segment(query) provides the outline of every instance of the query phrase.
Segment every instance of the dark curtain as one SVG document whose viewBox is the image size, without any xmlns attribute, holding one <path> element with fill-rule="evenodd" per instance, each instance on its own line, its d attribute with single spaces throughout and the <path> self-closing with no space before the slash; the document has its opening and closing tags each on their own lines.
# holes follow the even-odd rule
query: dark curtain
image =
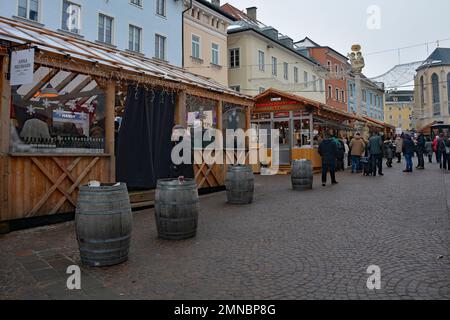
<svg viewBox="0 0 450 320">
<path fill-rule="evenodd" d="M 116 159 L 116 169 L 117 181 L 127 183 L 129 190 L 143 190 L 156 188 L 157 180 L 170 177 L 171 155 L 172 148 L 171 137 L 174 124 L 175 102 L 176 100 L 175 93 L 169 94 L 154 90 L 147 90 L 144 88 L 139 88 L 136 92 L 136 87 L 129 86 L 128 91 L 125 111 L 119 135 L 118 151 Z"/>
</svg>

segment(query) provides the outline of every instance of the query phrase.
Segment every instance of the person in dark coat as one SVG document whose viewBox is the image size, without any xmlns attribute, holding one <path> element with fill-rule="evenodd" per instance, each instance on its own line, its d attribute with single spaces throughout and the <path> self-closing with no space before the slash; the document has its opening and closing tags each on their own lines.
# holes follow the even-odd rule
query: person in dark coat
<svg viewBox="0 0 450 320">
<path fill-rule="evenodd" d="M 338 150 L 337 149 L 337 144 L 331 139 L 329 135 L 326 134 L 324 140 L 320 143 L 318 151 L 322 159 L 322 185 L 326 187 L 327 179 L 327 174 L 329 170 L 331 179 L 333 185 L 338 183 L 335 176 L 335 168 Z"/>
<path fill-rule="evenodd" d="M 416 168 L 420 170 L 423 170 L 425 161 L 424 162 L 425 147 L 426 141 L 424 135 L 421 133 L 420 133 L 417 139 L 417 144 L 416 148 L 418 159 L 418 165 Z"/>
<path fill-rule="evenodd" d="M 187 130 L 183 126 L 177 125 L 172 129 L 172 143 L 174 148 L 178 145 L 185 144 L 191 148 L 191 154 L 190 161 L 184 162 L 180 164 L 175 164 L 173 158 L 170 168 L 170 178 L 175 179 L 182 177 L 189 179 L 195 179 L 194 166 L 194 155 L 192 146 L 193 142 Z M 184 153 L 182 150 L 179 156 L 184 160 Z"/>
<path fill-rule="evenodd" d="M 369 140 L 368 146 L 368 150 L 370 154 L 370 159 L 374 178 L 377 174 L 377 167 L 378 169 L 378 173 L 381 177 L 382 176 L 384 175 L 382 171 L 383 163 L 382 165 L 383 157 L 383 141 L 380 135 L 376 132 L 374 132 L 372 136 Z"/>
<path fill-rule="evenodd" d="M 415 147 L 414 143 L 409 135 L 405 135 L 404 138 L 403 146 L 403 150 L 402 150 L 405 157 L 406 163 L 406 168 L 403 172 L 409 173 L 413 172 L 413 163 L 412 159 Z"/>
<path fill-rule="evenodd" d="M 440 168 L 446 170 L 447 168 L 447 163 L 446 144 L 447 139 L 446 136 L 445 138 L 443 133 L 441 133 L 437 144 L 437 151 L 439 160 Z"/>
</svg>

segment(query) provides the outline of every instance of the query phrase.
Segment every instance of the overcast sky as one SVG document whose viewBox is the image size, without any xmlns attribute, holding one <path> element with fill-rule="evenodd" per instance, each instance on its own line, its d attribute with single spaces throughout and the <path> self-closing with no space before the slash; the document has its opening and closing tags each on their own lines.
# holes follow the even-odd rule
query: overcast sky
<svg viewBox="0 0 450 320">
<path fill-rule="evenodd" d="M 450 0 L 345 0 L 341 1 L 331 0 L 222 0 L 222 4 L 228 2 L 242 10 L 255 5 L 258 9 L 258 19 L 267 25 L 272 25 L 282 33 L 288 35 L 297 41 L 307 36 L 321 45 L 329 46 L 345 55 L 350 51 L 351 45 L 356 43 L 361 44 L 365 56 L 366 66 L 364 73 L 371 78 L 383 74 L 399 62 L 398 51 L 379 54 L 369 54 L 376 52 L 430 42 L 450 38 Z M 400 61 L 404 63 L 423 60 L 427 57 L 427 52 L 431 53 L 436 47 L 436 43 L 425 46 L 401 50 Z M 372 11 L 372 15 L 366 12 L 373 6 L 380 9 L 380 19 L 378 24 L 377 14 Z M 450 40 L 441 42 L 441 47 L 450 47 Z"/>
</svg>

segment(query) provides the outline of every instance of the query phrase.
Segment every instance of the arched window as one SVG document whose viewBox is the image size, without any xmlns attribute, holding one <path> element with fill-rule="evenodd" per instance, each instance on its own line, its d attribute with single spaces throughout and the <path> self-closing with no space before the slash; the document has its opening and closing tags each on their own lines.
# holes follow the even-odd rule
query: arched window
<svg viewBox="0 0 450 320">
<path fill-rule="evenodd" d="M 421 76 L 420 81 L 420 92 L 422 108 L 425 103 L 425 98 L 424 93 L 425 95 L 424 88 L 424 78 L 425 77 Z"/>
<path fill-rule="evenodd" d="M 447 95 L 448 99 L 447 99 L 448 101 L 448 112 L 450 116 L 450 71 L 447 76 L 447 85 L 448 97 Z"/>
<path fill-rule="evenodd" d="M 441 112 L 440 104 L 440 100 L 439 81 L 439 77 L 435 72 L 432 76 L 432 80 L 433 100 L 433 115 L 435 116 L 439 116 Z"/>
</svg>

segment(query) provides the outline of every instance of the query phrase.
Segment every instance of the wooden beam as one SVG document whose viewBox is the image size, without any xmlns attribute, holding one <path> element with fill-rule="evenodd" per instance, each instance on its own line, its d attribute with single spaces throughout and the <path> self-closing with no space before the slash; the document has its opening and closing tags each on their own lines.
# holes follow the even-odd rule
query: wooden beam
<svg viewBox="0 0 450 320">
<path fill-rule="evenodd" d="M 55 69 L 51 69 L 53 70 L 49 70 L 48 74 L 32 88 L 30 90 L 23 98 L 24 101 L 28 101 L 32 98 L 56 75 L 59 71 Z"/>
<path fill-rule="evenodd" d="M 116 178 L 115 173 L 115 104 L 116 90 L 114 81 L 109 81 L 106 86 L 105 97 L 105 148 L 106 153 L 111 155 L 110 162 L 109 172 L 110 182 L 115 182 Z"/>
<path fill-rule="evenodd" d="M 0 84 L 1 99 L 0 110 L 0 222 L 6 220 L 6 218 L 9 214 L 8 189 L 9 191 L 8 185 L 9 179 L 8 172 L 9 156 L 8 158 L 10 139 L 10 113 L 11 91 L 10 84 L 5 75 L 9 72 L 8 68 L 9 64 L 9 56 L 4 56 L 1 61 Z"/>
<path fill-rule="evenodd" d="M 186 92 L 184 91 L 180 91 L 177 95 L 175 111 L 175 123 L 178 125 L 182 125 L 183 127 L 187 127 L 186 114 Z"/>
<path fill-rule="evenodd" d="M 76 73 L 70 73 L 64 80 L 55 87 L 55 89 L 59 92 L 65 88 L 69 83 L 75 79 L 78 74 Z"/>
</svg>

